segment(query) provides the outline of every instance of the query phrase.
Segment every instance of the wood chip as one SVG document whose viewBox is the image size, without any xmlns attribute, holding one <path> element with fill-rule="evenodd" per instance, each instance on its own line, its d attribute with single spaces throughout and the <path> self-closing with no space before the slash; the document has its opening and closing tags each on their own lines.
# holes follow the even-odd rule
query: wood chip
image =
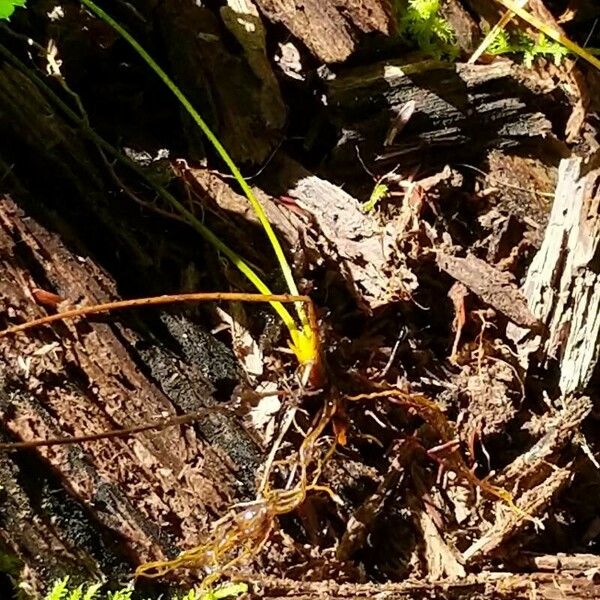
<svg viewBox="0 0 600 600">
<path fill-rule="evenodd" d="M 530 311 L 524 296 L 512 279 L 510 274 L 497 270 L 484 261 L 470 254 L 463 258 L 453 256 L 439 251 L 436 256 L 436 261 L 439 268 L 464 285 L 486 303 L 515 323 L 521 326 L 533 329 L 539 327 L 539 322 Z"/>
</svg>

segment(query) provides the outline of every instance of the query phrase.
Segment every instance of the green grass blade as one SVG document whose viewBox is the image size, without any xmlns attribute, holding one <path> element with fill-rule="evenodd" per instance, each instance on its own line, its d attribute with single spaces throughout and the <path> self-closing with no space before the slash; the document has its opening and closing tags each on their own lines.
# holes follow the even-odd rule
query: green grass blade
<svg viewBox="0 0 600 600">
<path fill-rule="evenodd" d="M 91 0 L 80 0 L 84 5 L 100 18 L 116 30 L 134 49 L 176 97 L 208 139 L 227 166 L 247 197 L 253 208 L 272 246 L 291 295 L 299 295 L 298 289 L 294 280 L 292 272 L 278 239 L 269 221 L 263 208 L 227 151 L 203 119 L 180 89 L 140 44 L 116 21 L 107 13 Z M 306 313 L 302 305 L 297 305 L 297 311 L 304 326 L 308 323 Z M 262 292 L 261 287 L 256 287 Z"/>
</svg>

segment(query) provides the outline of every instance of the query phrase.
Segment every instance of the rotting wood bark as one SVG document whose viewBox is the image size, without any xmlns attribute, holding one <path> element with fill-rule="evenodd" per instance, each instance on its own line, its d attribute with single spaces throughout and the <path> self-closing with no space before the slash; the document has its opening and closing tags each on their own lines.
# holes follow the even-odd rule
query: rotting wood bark
<svg viewBox="0 0 600 600">
<path fill-rule="evenodd" d="M 265 29 L 257 11 L 250 2 L 234 3 L 221 9 L 221 19 L 243 49 L 243 56 L 237 56 L 228 49 L 221 33 L 221 25 L 211 10 L 188 2 L 172 1 L 159 6 L 160 24 L 166 44 L 174 77 L 194 105 L 203 108 L 201 112 L 236 162 L 262 163 L 277 145 L 286 120 L 286 111 L 277 82 L 265 52 Z M 188 137 L 197 147 L 204 145 L 205 139 L 184 110 L 181 118 L 190 126 L 186 128 Z"/>
<path fill-rule="evenodd" d="M 219 411 L 201 422 L 197 429 L 188 424 L 154 434 L 150 431 L 128 439 L 101 440 L 72 447 L 58 446 L 0 456 L 6 498 L 0 509 L 0 541 L 27 565 L 27 580 L 38 592 L 53 576 L 85 572 L 86 576 L 106 577 L 117 564 L 122 573 L 149 558 L 170 556 L 199 542 L 210 521 L 225 512 L 234 498 L 247 498 L 252 492 L 252 475 L 258 462 L 258 452 L 234 418 Z M 209 386 L 185 355 L 162 349 L 160 339 L 147 339 L 121 320 L 113 325 L 101 320 L 67 323 L 4 339 L 0 344 L 0 400 L 4 441 L 95 433 L 154 420 L 158 417 L 213 405 Z M 90 260 L 74 256 L 59 241 L 4 197 L 0 205 L 0 283 L 1 313 L 12 321 L 37 317 L 44 312 L 31 295 L 32 287 L 44 288 L 72 301 L 96 302 L 116 297 L 114 283 Z M 53 503 L 40 501 L 46 490 L 71 508 L 66 515 Z M 172 342 L 177 343 L 184 318 L 171 316 Z M 49 478 L 39 490 L 34 477 Z M 30 531 L 23 529 L 23 517 L 34 525 Z M 193 326 L 185 326 L 193 343 Z M 22 519 L 15 510 L 23 505 Z M 113 540 L 108 546 L 101 540 Z M 147 351 L 135 350 L 146 345 Z"/>
<path fill-rule="evenodd" d="M 588 396 L 568 398 L 560 410 L 544 415 L 542 422 L 542 434 L 538 441 L 529 449 L 518 457 L 509 465 L 499 473 L 496 480 L 497 484 L 509 489 L 517 484 L 522 489 L 539 483 L 548 474 L 549 465 L 554 465 L 558 456 L 571 442 L 580 429 L 581 425 L 592 409 L 592 401 Z"/>
<path fill-rule="evenodd" d="M 394 28 L 391 3 L 387 0 L 303 0 L 299 3 L 288 0 L 255 0 L 262 11 L 271 21 L 280 22 L 288 28 L 294 36 L 303 42 L 317 58 L 326 63 L 340 62 L 347 58 L 355 49 L 357 41 L 357 34 L 373 32 L 390 33 Z"/>
</svg>

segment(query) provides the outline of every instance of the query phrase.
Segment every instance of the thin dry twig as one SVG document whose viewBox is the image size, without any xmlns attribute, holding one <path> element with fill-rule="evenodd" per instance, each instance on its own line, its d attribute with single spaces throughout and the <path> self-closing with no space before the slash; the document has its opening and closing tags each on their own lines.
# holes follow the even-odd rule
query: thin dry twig
<svg viewBox="0 0 600 600">
<path fill-rule="evenodd" d="M 220 410 L 218 406 L 213 408 L 177 416 L 172 418 L 164 419 L 125 428 L 107 431 L 95 434 L 91 434 L 80 436 L 69 436 L 46 439 L 37 439 L 18 442 L 12 442 L 0 443 L 0 451 L 14 451 L 33 448 L 76 444 L 132 435 L 150 430 L 158 430 L 195 421 L 206 415 L 210 411 Z"/>
</svg>

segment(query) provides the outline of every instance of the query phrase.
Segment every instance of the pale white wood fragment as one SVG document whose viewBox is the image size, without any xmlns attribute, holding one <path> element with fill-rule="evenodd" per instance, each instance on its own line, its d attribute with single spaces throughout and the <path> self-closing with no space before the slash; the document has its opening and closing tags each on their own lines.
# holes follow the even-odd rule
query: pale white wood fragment
<svg viewBox="0 0 600 600">
<path fill-rule="evenodd" d="M 574 158 L 563 160 L 560 165 L 554 201 L 542 246 L 532 261 L 523 288 L 530 310 L 547 328 L 540 345 L 547 361 L 557 360 L 560 367 L 559 385 L 563 395 L 582 391 L 590 380 L 600 351 L 600 154 L 592 159 Z"/>
</svg>

